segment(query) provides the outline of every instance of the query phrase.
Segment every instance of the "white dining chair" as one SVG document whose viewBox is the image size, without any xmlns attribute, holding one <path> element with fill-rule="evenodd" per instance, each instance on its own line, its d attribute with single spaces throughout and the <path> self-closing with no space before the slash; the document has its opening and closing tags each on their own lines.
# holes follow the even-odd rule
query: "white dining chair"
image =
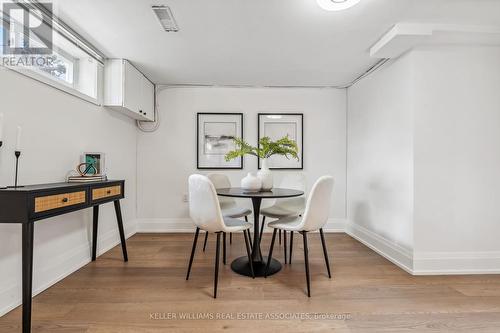
<svg viewBox="0 0 500 333">
<path fill-rule="evenodd" d="M 245 221 L 248 222 L 248 216 L 253 212 L 249 209 L 244 207 L 239 206 L 234 198 L 228 197 L 219 197 L 219 201 L 223 216 L 233 218 L 240 218 L 244 217 Z M 231 184 L 229 178 L 224 174 L 217 174 L 213 173 L 207 175 L 214 185 L 215 189 L 226 188 L 230 188 Z M 226 264 L 226 235 L 224 232 L 223 237 L 223 263 Z M 203 247 L 203 251 L 205 251 L 208 238 L 208 232 L 206 232 Z M 232 233 L 229 233 L 229 241 L 232 245 Z M 252 248 L 252 242 L 250 238 L 250 245 Z"/>
<path fill-rule="evenodd" d="M 312 189 L 306 204 L 305 211 L 302 216 L 294 217 L 285 217 L 269 223 L 268 226 L 274 229 L 268 258 L 272 258 L 272 254 L 277 231 L 281 230 L 301 233 L 303 237 L 305 265 L 307 286 L 307 294 L 310 298 L 310 281 L 308 253 L 307 234 L 309 232 L 319 230 L 322 244 L 324 257 L 328 273 L 328 277 L 331 278 L 330 268 L 327 250 L 323 232 L 323 227 L 327 222 L 330 210 L 331 199 L 334 182 L 332 176 L 322 176 L 317 180 Z M 267 277 L 269 262 L 267 263 L 265 273 L 265 277 Z"/>
<path fill-rule="evenodd" d="M 277 199 L 274 204 L 269 207 L 261 209 L 260 213 L 263 217 L 260 232 L 260 239 L 262 239 L 266 217 L 273 219 L 278 219 L 293 216 L 299 216 L 303 214 L 305 207 L 305 203 L 306 199 L 304 195 L 300 197 Z M 304 174 L 300 173 L 286 174 L 280 183 L 279 187 L 305 191 L 306 187 L 306 180 Z M 285 265 L 287 262 L 287 236 L 286 231 L 283 231 L 284 253 Z M 290 257 L 289 262 L 291 262 L 293 243 L 293 234 L 290 234 Z M 279 230 L 279 244 L 281 244 L 281 230 Z"/>
<path fill-rule="evenodd" d="M 188 281 L 193 261 L 198 237 L 200 229 L 209 232 L 216 233 L 217 237 L 216 248 L 214 285 L 214 299 L 217 295 L 217 291 L 220 247 L 220 237 L 222 233 L 243 231 L 245 240 L 247 255 L 249 260 L 252 277 L 254 277 L 254 273 L 253 268 L 248 237 L 250 237 L 248 230 L 252 227 L 252 224 L 239 219 L 228 217 L 223 217 L 219 201 L 214 185 L 206 176 L 195 174 L 189 177 L 189 210 L 190 216 L 196 227 L 195 235 L 188 267 L 186 278 Z"/>
</svg>

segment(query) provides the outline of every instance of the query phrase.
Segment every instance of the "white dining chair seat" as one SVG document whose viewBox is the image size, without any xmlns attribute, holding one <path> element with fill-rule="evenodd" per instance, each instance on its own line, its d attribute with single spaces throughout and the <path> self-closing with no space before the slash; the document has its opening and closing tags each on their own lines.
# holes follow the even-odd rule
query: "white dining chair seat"
<svg viewBox="0 0 500 333">
<path fill-rule="evenodd" d="M 253 225 L 250 223 L 243 220 L 229 217 L 225 216 L 224 219 L 225 228 L 224 232 L 237 232 L 246 230 L 250 229 Z"/>
<path fill-rule="evenodd" d="M 251 214 L 252 212 L 251 210 L 243 207 L 235 206 L 228 207 L 224 207 L 224 205 L 221 205 L 222 214 L 224 217 L 235 218 L 239 218 L 244 217 Z"/>
<path fill-rule="evenodd" d="M 302 217 L 291 216 L 289 217 L 285 217 L 275 221 L 268 223 L 269 227 L 283 230 L 288 231 L 303 231 Z"/>
<path fill-rule="evenodd" d="M 302 211 L 298 209 L 288 209 L 284 207 L 281 207 L 277 205 L 274 205 L 263 209 L 261 209 L 260 214 L 267 217 L 274 218 L 282 218 L 292 216 L 297 216 L 302 213 Z"/>
</svg>

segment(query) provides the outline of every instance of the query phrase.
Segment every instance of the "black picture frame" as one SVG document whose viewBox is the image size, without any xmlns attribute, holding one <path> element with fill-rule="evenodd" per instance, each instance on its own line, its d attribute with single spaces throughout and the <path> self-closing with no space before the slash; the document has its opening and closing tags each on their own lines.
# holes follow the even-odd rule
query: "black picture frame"
<svg viewBox="0 0 500 333">
<path fill-rule="evenodd" d="M 196 153 L 197 169 L 202 170 L 242 170 L 244 167 L 244 160 L 243 156 L 238 160 L 240 161 L 239 166 L 232 167 L 218 166 L 200 166 L 200 116 L 211 116 L 209 115 L 218 116 L 239 116 L 240 126 L 241 130 L 240 131 L 240 138 L 243 138 L 244 130 L 244 124 L 243 113 L 222 113 L 216 112 L 212 113 L 208 112 L 198 112 L 196 118 L 196 123 L 197 121 L 196 128 Z"/>
<path fill-rule="evenodd" d="M 304 113 L 258 113 L 257 139 L 257 145 L 261 138 L 260 128 L 261 126 L 261 117 L 264 116 L 296 116 L 300 117 L 301 127 L 301 134 L 300 145 L 299 151 L 300 155 L 300 167 L 270 167 L 270 169 L 275 170 L 304 170 Z M 257 161 L 257 166 L 260 171 L 261 168 L 261 160 L 258 156 Z"/>
</svg>

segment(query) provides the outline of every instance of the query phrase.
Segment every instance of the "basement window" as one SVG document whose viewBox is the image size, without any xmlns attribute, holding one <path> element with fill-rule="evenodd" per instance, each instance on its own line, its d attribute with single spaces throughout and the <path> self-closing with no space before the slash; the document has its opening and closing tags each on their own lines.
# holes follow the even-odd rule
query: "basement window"
<svg viewBox="0 0 500 333">
<path fill-rule="evenodd" d="M 102 105 L 103 69 L 104 56 L 91 45 L 58 19 L 52 15 L 51 10 L 38 3 L 22 2 L 12 5 L 17 7 L 7 13 L 0 8 L 2 16 L 2 24 L 0 28 L 1 65 L 56 88 L 98 105 Z M 26 26 L 45 26 L 45 30 L 27 29 Z"/>
</svg>

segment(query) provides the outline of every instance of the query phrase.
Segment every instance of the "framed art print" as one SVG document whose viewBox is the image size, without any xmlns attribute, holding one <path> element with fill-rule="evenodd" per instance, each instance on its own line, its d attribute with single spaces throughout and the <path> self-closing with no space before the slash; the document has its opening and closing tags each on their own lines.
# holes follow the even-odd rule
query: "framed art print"
<svg viewBox="0 0 500 333">
<path fill-rule="evenodd" d="M 84 152 L 81 158 L 81 162 L 84 163 L 92 164 L 94 168 L 87 174 L 89 175 L 106 175 L 105 160 L 105 154 L 100 152 Z"/>
<path fill-rule="evenodd" d="M 299 152 L 298 154 L 299 160 L 293 159 L 288 159 L 284 156 L 276 155 L 271 156 L 268 160 L 269 169 L 303 169 L 303 113 L 258 113 L 258 140 L 264 137 L 268 137 L 274 141 L 286 136 L 295 141 L 297 144 Z M 261 160 L 258 158 L 258 168 L 261 169 Z"/>
<path fill-rule="evenodd" d="M 236 149 L 233 138 L 243 138 L 243 113 L 197 113 L 197 169 L 243 169 L 243 157 L 229 161 L 226 161 L 224 157 L 230 151 Z"/>
</svg>

